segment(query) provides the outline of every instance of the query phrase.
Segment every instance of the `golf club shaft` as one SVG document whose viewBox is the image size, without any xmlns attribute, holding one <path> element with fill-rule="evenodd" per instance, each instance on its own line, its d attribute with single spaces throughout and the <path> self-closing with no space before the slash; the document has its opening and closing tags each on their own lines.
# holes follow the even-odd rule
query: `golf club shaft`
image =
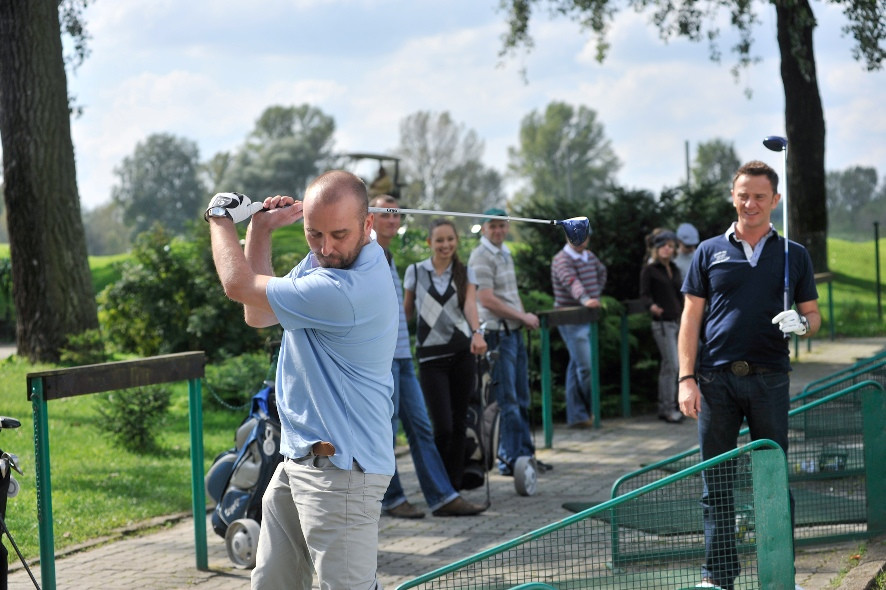
<svg viewBox="0 0 886 590">
<path fill-rule="evenodd" d="M 489 219 L 499 219 L 509 221 L 517 221 L 546 224 L 552 225 L 556 224 L 556 220 L 547 220 L 508 216 L 490 215 L 471 213 L 444 211 L 416 209 L 397 208 L 369 207 L 368 211 L 371 213 L 389 213 L 412 214 L 437 215 Z"/>
<path fill-rule="evenodd" d="M 788 221 L 789 214 L 788 209 L 788 189 L 787 158 L 787 146 L 786 144 L 784 149 L 783 164 L 784 190 L 782 199 L 783 221 L 783 228 L 785 245 L 784 250 L 784 299 L 783 304 L 784 310 L 788 310 L 790 306 L 789 279 L 789 244 Z"/>
</svg>

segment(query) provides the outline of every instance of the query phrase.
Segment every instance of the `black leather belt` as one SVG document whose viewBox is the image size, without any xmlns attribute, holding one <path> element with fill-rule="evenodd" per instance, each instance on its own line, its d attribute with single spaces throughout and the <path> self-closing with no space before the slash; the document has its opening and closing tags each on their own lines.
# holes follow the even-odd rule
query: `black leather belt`
<svg viewBox="0 0 886 590">
<path fill-rule="evenodd" d="M 780 369 L 771 367 L 752 364 L 745 361 L 736 361 L 729 364 L 717 368 L 716 370 L 723 371 L 729 371 L 734 375 L 742 377 L 753 374 L 767 374 L 785 372 Z"/>
</svg>

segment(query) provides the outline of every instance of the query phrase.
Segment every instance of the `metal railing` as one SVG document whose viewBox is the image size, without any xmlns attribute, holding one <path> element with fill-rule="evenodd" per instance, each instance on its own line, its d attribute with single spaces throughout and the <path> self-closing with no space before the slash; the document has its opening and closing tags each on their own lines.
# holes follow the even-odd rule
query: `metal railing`
<svg viewBox="0 0 886 590">
<path fill-rule="evenodd" d="M 191 453 L 192 505 L 194 517 L 196 557 L 197 569 L 208 570 L 208 554 L 206 534 L 206 513 L 203 466 L 203 439 L 201 384 L 205 361 L 203 352 L 188 352 L 120 362 L 97 364 L 27 374 L 28 399 L 32 404 L 34 423 L 34 434 L 41 577 L 43 589 L 51 590 L 56 588 L 50 459 L 50 436 L 48 416 L 48 402 L 52 400 L 95 393 L 187 380 L 189 385 L 189 420 Z"/>
<path fill-rule="evenodd" d="M 648 525 L 670 517 L 674 505 L 656 502 L 658 496 L 697 504 L 698 498 L 675 498 L 674 494 L 684 480 L 699 480 L 701 471 L 739 462 L 746 467 L 733 479 L 740 501 L 735 522 L 741 574 L 737 582 L 743 589 L 793 588 L 793 553 L 790 535 L 787 484 L 787 468 L 784 454 L 773 441 L 761 440 L 657 481 L 542 528 L 404 583 L 397 588 L 455 589 L 468 588 L 500 589 L 585 588 L 617 589 L 628 588 L 673 589 L 689 587 L 700 580 L 699 558 L 704 552 L 701 516 L 695 512 L 679 515 L 683 525 L 681 531 L 663 531 Z"/>
</svg>

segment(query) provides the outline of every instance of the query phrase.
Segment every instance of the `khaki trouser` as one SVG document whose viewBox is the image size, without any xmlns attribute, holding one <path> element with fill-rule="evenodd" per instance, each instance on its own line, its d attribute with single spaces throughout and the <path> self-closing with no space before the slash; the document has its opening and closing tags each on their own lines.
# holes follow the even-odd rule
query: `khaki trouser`
<svg viewBox="0 0 886 590">
<path fill-rule="evenodd" d="M 295 460 L 285 459 L 278 467 L 263 497 L 262 521 L 256 559 L 257 563 L 251 578 L 253 590 L 310 590 L 315 570 L 322 590 L 382 589 L 376 578 L 378 537 L 378 524 L 383 496 L 391 476 L 364 473 L 355 462 L 352 471 L 336 468 L 327 457 L 312 455 Z"/>
</svg>

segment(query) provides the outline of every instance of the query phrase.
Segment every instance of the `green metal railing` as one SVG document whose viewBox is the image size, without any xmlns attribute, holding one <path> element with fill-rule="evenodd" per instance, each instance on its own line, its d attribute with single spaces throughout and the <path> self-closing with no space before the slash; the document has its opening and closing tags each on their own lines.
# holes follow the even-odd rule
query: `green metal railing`
<svg viewBox="0 0 886 590">
<path fill-rule="evenodd" d="M 798 545 L 864 538 L 886 532 L 886 506 L 874 499 L 886 497 L 886 399 L 883 385 L 873 381 L 865 381 L 799 406 L 789 411 L 789 443 L 787 456 L 790 486 L 795 499 L 795 535 Z M 657 480 L 665 474 L 687 469 L 700 461 L 698 446 L 686 451 L 623 476 L 613 484 L 611 494 L 613 498 Z M 739 445 L 749 441 L 749 429 L 745 428 L 739 434 Z"/>
<path fill-rule="evenodd" d="M 203 467 L 203 440 L 201 381 L 204 374 L 204 354 L 200 352 L 188 352 L 129 361 L 82 366 L 27 374 L 28 399 L 32 404 L 33 413 L 41 577 L 42 587 L 46 590 L 54 590 L 56 586 L 52 506 L 48 406 L 50 400 L 81 395 L 187 380 L 189 387 L 189 419 L 191 451 L 192 504 L 194 519 L 197 569 L 208 570 L 208 555 L 206 533 L 206 512 Z"/>
<path fill-rule="evenodd" d="M 737 483 L 750 499 L 741 506 L 739 529 L 744 536 L 739 540 L 742 571 L 737 587 L 755 589 L 793 588 L 793 554 L 791 541 L 787 487 L 787 467 L 784 454 L 773 441 L 757 441 L 749 445 L 672 475 L 554 523 L 401 584 L 398 590 L 414 588 L 455 589 L 467 588 L 502 589 L 592 588 L 612 589 L 635 588 L 674 589 L 692 586 L 700 577 L 698 556 L 704 553 L 704 538 L 696 532 L 701 529 L 700 516 L 688 515 L 686 525 L 694 532 L 665 534 L 635 526 L 648 516 L 650 507 L 670 511 L 673 507 L 649 502 L 649 494 L 671 496 L 679 481 L 698 479 L 702 470 L 741 459 L 746 466 L 746 476 Z"/>
</svg>

